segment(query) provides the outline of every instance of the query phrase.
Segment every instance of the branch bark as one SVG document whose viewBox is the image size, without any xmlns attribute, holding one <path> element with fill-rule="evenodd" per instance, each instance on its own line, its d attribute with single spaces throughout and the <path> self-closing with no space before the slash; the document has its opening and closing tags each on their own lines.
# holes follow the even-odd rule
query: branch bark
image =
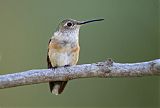
<svg viewBox="0 0 160 108">
<path fill-rule="evenodd" d="M 0 89 L 12 87 L 27 85 L 34 84 L 43 83 L 51 81 L 63 81 L 81 78 L 102 77 L 100 78 L 119 77 L 136 77 L 143 76 L 160 75 L 160 59 L 150 61 L 146 62 L 136 63 L 116 63 L 114 62 L 110 59 L 108 59 L 107 61 L 89 64 L 85 64 L 68 67 L 62 67 L 54 69 L 38 69 L 30 70 L 22 72 L 10 74 L 2 75 L 0 75 Z"/>
</svg>

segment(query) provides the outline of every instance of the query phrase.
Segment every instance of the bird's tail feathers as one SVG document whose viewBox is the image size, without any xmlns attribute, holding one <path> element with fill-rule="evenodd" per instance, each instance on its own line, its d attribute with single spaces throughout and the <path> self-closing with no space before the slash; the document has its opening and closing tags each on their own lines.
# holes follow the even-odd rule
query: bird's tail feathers
<svg viewBox="0 0 160 108">
<path fill-rule="evenodd" d="M 56 95 L 61 94 L 63 91 L 67 83 L 67 81 L 56 81 L 52 82 L 49 82 L 50 89 L 51 93 L 52 93 Z"/>
</svg>

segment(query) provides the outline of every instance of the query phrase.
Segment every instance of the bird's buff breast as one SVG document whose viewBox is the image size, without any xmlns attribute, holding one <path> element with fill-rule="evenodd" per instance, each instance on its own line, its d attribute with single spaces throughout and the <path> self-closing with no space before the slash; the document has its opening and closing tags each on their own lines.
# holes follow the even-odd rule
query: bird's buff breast
<svg viewBox="0 0 160 108">
<path fill-rule="evenodd" d="M 59 42 L 54 40 L 52 40 L 49 45 L 49 51 L 48 53 L 52 66 L 60 66 L 71 65 L 75 65 L 77 63 L 79 55 L 79 44 L 77 43 L 71 43 L 73 44 L 69 43 L 60 41 Z"/>
</svg>

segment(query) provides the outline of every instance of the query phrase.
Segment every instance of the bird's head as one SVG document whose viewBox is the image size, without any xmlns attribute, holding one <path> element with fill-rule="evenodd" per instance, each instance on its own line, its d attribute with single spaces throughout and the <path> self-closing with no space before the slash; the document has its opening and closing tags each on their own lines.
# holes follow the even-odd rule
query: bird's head
<svg viewBox="0 0 160 108">
<path fill-rule="evenodd" d="M 67 19 L 65 20 L 64 20 L 60 23 L 58 27 L 58 31 L 63 32 L 73 32 L 78 30 L 78 32 L 81 26 L 82 25 L 92 22 L 105 20 L 103 19 L 98 19 L 83 21 L 79 21 L 72 19 Z"/>
</svg>

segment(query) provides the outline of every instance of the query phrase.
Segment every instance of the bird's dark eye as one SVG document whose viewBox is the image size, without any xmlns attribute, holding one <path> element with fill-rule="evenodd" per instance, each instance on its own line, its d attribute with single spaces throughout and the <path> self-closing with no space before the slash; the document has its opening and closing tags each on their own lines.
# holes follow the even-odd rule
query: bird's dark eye
<svg viewBox="0 0 160 108">
<path fill-rule="evenodd" d="M 73 24 L 70 22 L 68 22 L 67 25 L 69 27 L 71 27 Z"/>
</svg>

